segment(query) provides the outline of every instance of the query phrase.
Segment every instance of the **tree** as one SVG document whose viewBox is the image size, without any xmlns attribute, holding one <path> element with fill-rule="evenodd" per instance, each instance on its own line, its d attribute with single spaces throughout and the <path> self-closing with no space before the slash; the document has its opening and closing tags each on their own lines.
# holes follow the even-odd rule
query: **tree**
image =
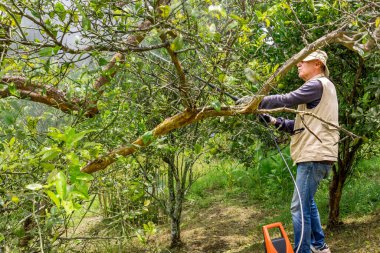
<svg viewBox="0 0 380 253">
<path fill-rule="evenodd" d="M 342 57 L 339 52 L 352 52 L 367 61 L 368 67 L 378 70 L 378 66 L 372 64 L 378 61 L 380 31 L 379 4 L 370 2 L 324 1 L 314 5 L 314 1 L 291 2 L 280 0 L 261 2 L 242 1 L 214 3 L 210 1 L 182 1 L 176 0 L 118 2 L 89 0 L 64 2 L 12 0 L 3 0 L 0 4 L 2 26 L 9 30 L 0 37 L 3 56 L 0 78 L 3 87 L 0 93 L 3 98 L 14 97 L 38 102 L 73 115 L 73 127 L 55 131 L 53 147 L 55 151 L 60 150 L 60 137 L 72 135 L 91 135 L 87 130 L 100 132 L 92 135 L 101 140 L 106 136 L 110 137 L 101 150 L 110 150 L 100 153 L 96 150 L 88 156 L 77 147 L 83 143 L 65 144 L 81 155 L 80 160 L 60 158 L 60 164 L 76 162 L 81 168 L 81 172 L 91 173 L 105 169 L 116 162 L 120 156 L 128 156 L 175 130 L 206 119 L 222 116 L 244 115 L 264 112 L 257 109 L 261 97 L 270 93 L 279 84 L 289 89 L 295 82 L 294 74 L 290 71 L 295 64 L 315 49 L 325 48 L 332 53 L 332 79 L 340 77 L 335 75 L 343 64 L 337 64 Z M 342 143 L 349 151 L 347 156 L 341 155 L 335 175 L 348 174 L 339 168 L 351 168 L 353 162 L 341 163 L 354 151 L 358 150 L 364 140 L 348 137 Z M 223 97 L 221 90 L 237 95 L 254 93 L 258 96 L 245 106 L 236 106 Z M 362 108 L 363 115 L 378 113 L 377 109 L 371 109 L 376 100 L 367 90 L 358 102 L 367 105 Z M 112 128 L 113 123 L 126 126 L 121 133 Z M 352 76 L 342 79 L 342 83 L 350 87 Z M 361 73 L 355 71 L 358 77 L 354 83 L 359 88 Z M 208 89 L 207 83 L 214 83 L 219 89 Z M 355 132 L 349 125 L 354 120 L 348 119 L 345 127 Z M 83 129 L 74 129 L 78 122 L 82 123 Z M 5 136 L 2 142 L 10 143 L 10 136 Z M 102 130 L 90 128 L 94 122 Z M 371 81 L 363 78 L 368 88 Z M 339 183 L 344 182 L 347 177 L 343 176 Z M 122 141 L 129 144 L 120 146 Z M 88 162 L 84 164 L 85 156 Z"/>
<path fill-rule="evenodd" d="M 196 125 L 189 131 L 181 131 L 181 136 L 177 139 L 173 134 L 169 134 L 168 146 L 163 150 L 162 159 L 167 165 L 167 184 L 168 194 L 166 207 L 166 211 L 171 223 L 171 247 L 179 247 L 183 245 L 181 238 L 181 222 L 183 206 L 186 194 L 194 182 L 193 169 L 194 165 L 203 153 L 201 151 L 202 147 L 198 136 L 200 131 Z"/>
<path fill-rule="evenodd" d="M 362 56 L 341 48 L 336 48 L 334 52 L 340 56 L 341 61 L 333 63 L 338 65 L 337 70 L 351 69 L 351 71 L 342 72 L 337 75 L 337 79 L 339 84 L 338 91 L 341 98 L 340 123 L 363 138 L 358 139 L 342 138 L 339 147 L 339 157 L 338 162 L 333 168 L 333 178 L 330 186 L 329 211 L 329 215 L 328 226 L 332 228 L 340 223 L 339 216 L 339 205 L 347 179 L 353 174 L 355 165 L 359 158 L 363 158 L 371 156 L 371 150 L 378 140 L 380 127 L 379 116 L 380 89 L 377 84 L 379 76 L 377 69 L 374 62 L 378 61 L 378 55 L 370 55 Z"/>
</svg>

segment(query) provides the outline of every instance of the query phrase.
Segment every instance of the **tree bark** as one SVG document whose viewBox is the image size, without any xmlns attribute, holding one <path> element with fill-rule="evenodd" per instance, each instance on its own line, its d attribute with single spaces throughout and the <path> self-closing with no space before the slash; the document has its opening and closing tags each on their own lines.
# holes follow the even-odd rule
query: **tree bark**
<svg viewBox="0 0 380 253">
<path fill-rule="evenodd" d="M 329 214 L 327 227 L 331 229 L 332 228 L 340 224 L 340 202 L 342 197 L 344 185 L 346 182 L 347 178 L 351 175 L 357 153 L 363 142 L 363 139 L 359 139 L 355 145 L 350 146 L 351 142 L 350 140 L 346 140 L 343 144 L 341 153 L 343 154 L 342 157 L 339 157 L 338 166 L 334 165 L 333 170 L 333 177 L 332 181 L 330 185 L 329 194 Z"/>
<path fill-rule="evenodd" d="M 329 229 L 334 227 L 339 224 L 339 222 L 340 208 L 339 208 L 343 190 L 344 182 L 336 170 L 335 166 L 334 164 L 333 173 L 333 177 L 332 181 L 330 185 L 329 194 L 329 204 L 330 210 L 329 208 L 328 226 L 327 226 Z"/>
<path fill-rule="evenodd" d="M 171 227 L 171 241 L 170 248 L 175 248 L 180 247 L 184 244 L 181 239 L 181 232 L 180 227 L 182 210 L 182 206 L 184 198 L 184 191 L 181 186 L 182 186 L 179 178 L 177 174 L 177 170 L 175 166 L 174 161 L 175 158 L 172 154 L 167 156 L 162 159 L 168 164 L 168 189 L 169 191 L 168 215 L 170 219 Z"/>
</svg>

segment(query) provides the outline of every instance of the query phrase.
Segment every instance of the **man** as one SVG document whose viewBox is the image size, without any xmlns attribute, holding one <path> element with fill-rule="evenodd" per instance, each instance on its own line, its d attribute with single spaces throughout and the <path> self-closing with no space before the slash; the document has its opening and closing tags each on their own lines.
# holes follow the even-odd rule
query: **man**
<svg viewBox="0 0 380 253">
<path fill-rule="evenodd" d="M 338 149 L 339 133 L 337 129 L 326 124 L 312 116 L 298 114 L 295 120 L 289 120 L 281 118 L 277 118 L 267 115 L 263 116 L 266 121 L 280 129 L 292 133 L 290 146 L 292 159 L 297 165 L 297 172 L 296 183 L 300 193 L 300 200 L 295 188 L 291 205 L 291 209 L 294 231 L 295 249 L 301 244 L 300 248 L 298 252 L 303 253 L 315 252 L 322 253 L 330 253 L 330 250 L 324 240 L 324 236 L 317 207 L 314 200 L 314 196 L 321 180 L 326 177 L 333 163 L 337 161 L 338 153 Z M 299 111 L 304 111 L 313 113 L 326 121 L 338 125 L 338 103 L 334 84 L 328 79 L 329 71 L 326 64 L 327 59 L 327 55 L 324 51 L 318 50 L 313 52 L 297 64 L 299 77 L 305 81 L 303 85 L 295 91 L 282 95 L 265 96 L 259 106 L 260 109 L 270 109 L 284 107 L 292 107 L 297 105 Z M 302 230 L 302 212 L 304 225 L 303 230 L 302 242 L 300 242 Z"/>
</svg>

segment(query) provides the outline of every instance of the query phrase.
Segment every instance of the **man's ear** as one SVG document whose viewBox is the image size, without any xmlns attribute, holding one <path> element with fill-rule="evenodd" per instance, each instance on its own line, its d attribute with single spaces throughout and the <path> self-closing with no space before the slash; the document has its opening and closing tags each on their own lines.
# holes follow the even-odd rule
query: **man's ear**
<svg viewBox="0 0 380 253">
<path fill-rule="evenodd" d="M 321 69 L 323 65 L 323 64 L 320 60 L 316 60 L 315 62 L 316 66 L 320 67 Z"/>
</svg>

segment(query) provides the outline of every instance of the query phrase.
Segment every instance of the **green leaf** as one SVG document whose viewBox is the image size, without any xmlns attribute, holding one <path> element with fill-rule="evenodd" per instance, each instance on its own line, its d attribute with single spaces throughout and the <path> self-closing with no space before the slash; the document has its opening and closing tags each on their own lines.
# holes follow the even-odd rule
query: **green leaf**
<svg viewBox="0 0 380 253">
<path fill-rule="evenodd" d="M 220 112 L 221 110 L 221 103 L 219 101 L 215 101 L 211 103 L 212 106 L 216 111 Z"/>
<path fill-rule="evenodd" d="M 269 27 L 270 25 L 270 20 L 267 18 L 265 19 L 266 27 Z"/>
<path fill-rule="evenodd" d="M 55 204 L 57 207 L 60 207 L 61 203 L 60 205 L 60 201 L 56 195 L 56 194 L 49 190 L 47 190 L 46 193 L 49 197 Z"/>
<path fill-rule="evenodd" d="M 14 138 L 13 136 L 9 142 L 9 147 L 12 147 L 16 140 L 15 136 Z"/>
<path fill-rule="evenodd" d="M 51 127 L 50 129 L 49 127 L 49 131 L 48 136 L 52 137 L 55 141 L 64 141 L 66 140 L 66 136 L 60 132 L 60 130 L 56 128 Z"/>
<path fill-rule="evenodd" d="M 177 51 L 182 49 L 184 44 L 183 39 L 184 38 L 180 35 L 176 37 L 171 44 L 170 47 L 173 51 Z"/>
<path fill-rule="evenodd" d="M 66 178 L 65 174 L 61 171 L 60 171 L 56 174 L 55 179 L 55 183 L 57 192 L 60 199 L 65 200 L 67 196 L 67 185 Z"/>
<path fill-rule="evenodd" d="M 2 242 L 5 238 L 5 237 L 1 232 L 0 234 L 0 242 Z"/>
<path fill-rule="evenodd" d="M 377 17 L 375 23 L 375 27 L 378 28 L 380 24 L 380 17 Z"/>
<path fill-rule="evenodd" d="M 170 6 L 166 5 L 163 5 L 158 8 L 161 10 L 161 14 L 160 14 L 163 18 L 167 18 L 170 14 Z"/>
<path fill-rule="evenodd" d="M 308 5 L 312 10 L 312 11 L 314 14 L 316 10 L 314 4 L 314 0 L 307 0 L 308 4 Z"/>
<path fill-rule="evenodd" d="M 31 11 L 32 15 L 38 18 L 41 18 L 41 16 L 39 12 L 37 12 L 33 9 L 28 9 Z"/>
<path fill-rule="evenodd" d="M 51 47 L 44 47 L 46 48 L 42 48 L 39 52 L 39 55 L 42 57 L 49 57 L 53 55 L 54 53 L 55 48 Z"/>
<path fill-rule="evenodd" d="M 153 134 L 153 132 L 151 131 L 149 131 L 143 134 L 145 135 L 142 136 L 142 140 L 144 144 L 145 145 L 152 141 L 154 137 Z"/>
<path fill-rule="evenodd" d="M 264 13 L 260 12 L 262 11 L 256 10 L 255 9 L 255 13 L 259 21 L 262 21 L 266 16 L 266 12 Z"/>
<path fill-rule="evenodd" d="M 66 15 L 66 11 L 64 6 L 61 2 L 57 2 L 54 7 L 54 9 L 58 16 L 61 21 L 64 22 Z"/>
<path fill-rule="evenodd" d="M 69 195 L 69 199 L 72 199 L 76 197 L 82 199 L 88 200 L 89 198 L 88 193 L 87 195 L 79 191 L 75 190 L 71 191 L 70 191 Z"/>
<path fill-rule="evenodd" d="M 91 175 L 86 173 L 82 173 L 76 177 L 76 179 L 84 181 L 90 181 L 94 179 L 95 178 Z"/>
<path fill-rule="evenodd" d="M 48 163 L 41 163 L 41 167 L 45 169 L 47 171 L 51 171 L 55 169 L 55 168 L 54 164 Z"/>
<path fill-rule="evenodd" d="M 89 19 L 85 16 L 83 16 L 82 19 L 82 26 L 84 31 L 86 31 L 91 29 L 91 23 Z"/>
<path fill-rule="evenodd" d="M 56 46 L 52 49 L 53 51 L 53 53 L 54 55 L 58 53 L 61 48 L 60 46 Z"/>
<path fill-rule="evenodd" d="M 12 83 L 8 85 L 8 89 L 11 95 L 15 96 L 16 97 L 20 96 L 19 95 L 19 93 L 14 83 Z"/>
<path fill-rule="evenodd" d="M 79 209 L 77 205 L 74 204 L 72 200 L 66 201 L 67 200 L 63 201 L 62 200 L 62 205 L 64 208 L 67 214 L 69 214 L 73 212 L 74 211 Z"/>
<path fill-rule="evenodd" d="M 137 230 L 136 232 L 136 236 L 141 243 L 146 243 L 146 239 L 145 239 L 144 235 L 140 234 Z"/>
<path fill-rule="evenodd" d="M 45 62 L 43 65 L 45 71 L 48 72 L 49 72 L 50 66 L 50 58 L 46 61 Z"/>
<path fill-rule="evenodd" d="M 85 199 L 88 199 L 89 197 L 88 192 L 89 186 L 90 184 L 88 182 L 84 181 L 77 181 L 76 183 L 75 181 L 74 187 L 74 191 L 80 192 L 82 197 Z"/>
<path fill-rule="evenodd" d="M 99 66 L 103 66 L 108 64 L 108 61 L 106 59 L 102 58 L 101 57 L 98 61 Z"/>
<path fill-rule="evenodd" d="M 248 21 L 241 17 L 235 14 L 230 14 L 229 16 L 233 19 L 239 22 L 241 25 L 249 23 L 248 22 Z"/>
<path fill-rule="evenodd" d="M 41 161 L 47 161 L 51 160 L 55 158 L 61 153 L 61 149 L 60 149 L 56 147 L 46 147 L 36 155 L 41 156 Z"/>
<path fill-rule="evenodd" d="M 56 13 L 54 11 L 50 11 L 49 14 L 48 14 L 51 19 L 53 19 Z"/>
<path fill-rule="evenodd" d="M 30 184 L 26 186 L 27 189 L 32 190 L 34 191 L 39 190 L 43 188 L 43 185 L 36 183 L 32 183 L 34 184 Z"/>
<path fill-rule="evenodd" d="M 81 180 L 82 181 L 90 181 L 94 179 L 95 178 L 91 175 L 86 173 L 81 172 L 79 166 L 72 166 L 69 171 L 70 176 L 70 180 L 73 181 Z"/>
<path fill-rule="evenodd" d="M 70 127 L 67 127 L 64 134 L 64 141 L 65 141 L 67 146 L 71 148 L 72 147 L 76 145 L 79 141 L 85 137 L 85 135 L 89 133 L 95 131 L 93 130 L 87 130 L 77 133 L 76 133 L 74 128 Z"/>
<path fill-rule="evenodd" d="M 195 144 L 194 149 L 195 153 L 198 154 L 201 152 L 202 146 L 199 144 Z"/>
</svg>

